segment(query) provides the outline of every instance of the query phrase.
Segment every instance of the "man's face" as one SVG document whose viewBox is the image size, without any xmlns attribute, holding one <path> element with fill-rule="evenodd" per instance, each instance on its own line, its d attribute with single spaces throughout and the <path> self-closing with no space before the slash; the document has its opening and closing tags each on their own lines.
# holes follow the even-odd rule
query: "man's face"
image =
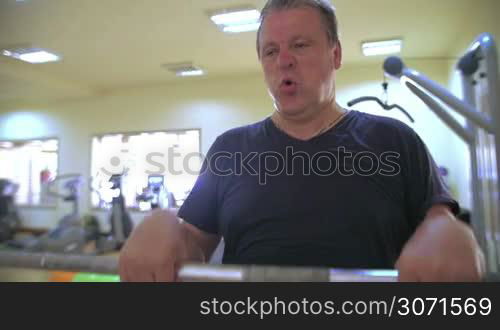
<svg viewBox="0 0 500 330">
<path fill-rule="evenodd" d="M 278 111 L 290 116 L 298 116 L 311 114 L 334 101 L 335 95 L 334 86 L 335 70 L 339 68 L 341 63 L 341 50 L 339 42 L 334 47 L 328 40 L 327 33 L 321 21 L 320 13 L 315 9 L 306 7 L 272 12 L 265 18 L 261 31 L 259 49 L 260 58 L 269 92 L 273 98 Z"/>
</svg>

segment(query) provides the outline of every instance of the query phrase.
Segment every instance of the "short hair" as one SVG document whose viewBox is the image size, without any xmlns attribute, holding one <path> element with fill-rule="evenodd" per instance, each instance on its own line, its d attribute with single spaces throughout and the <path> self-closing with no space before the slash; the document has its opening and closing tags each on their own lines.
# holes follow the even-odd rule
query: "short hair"
<svg viewBox="0 0 500 330">
<path fill-rule="evenodd" d="M 261 28 L 267 15 L 274 11 L 307 7 L 315 8 L 320 14 L 323 25 L 326 31 L 329 42 L 333 45 L 339 41 L 338 34 L 337 18 L 336 16 L 335 9 L 328 0 L 268 0 L 262 10 L 260 17 L 260 25 L 257 32 L 256 46 L 258 55 L 260 58 L 260 53 L 259 48 Z"/>
</svg>

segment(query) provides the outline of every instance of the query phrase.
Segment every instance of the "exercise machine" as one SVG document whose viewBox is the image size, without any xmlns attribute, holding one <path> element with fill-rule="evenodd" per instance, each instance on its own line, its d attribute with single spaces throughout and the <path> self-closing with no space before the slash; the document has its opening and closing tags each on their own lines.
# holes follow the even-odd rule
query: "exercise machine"
<svg viewBox="0 0 500 330">
<path fill-rule="evenodd" d="M 83 253 L 87 244 L 91 241 L 96 239 L 98 234 L 98 223 L 96 218 L 88 215 L 83 217 L 80 214 L 78 205 L 80 190 L 82 183 L 82 176 L 78 174 L 68 174 L 58 176 L 50 182 L 48 192 L 51 195 L 61 198 L 65 201 L 71 203 L 72 207 L 71 212 L 63 217 L 58 223 L 55 228 L 38 237 L 30 237 L 23 240 L 12 240 L 6 243 L 10 247 L 21 248 L 27 251 L 38 252 L 38 251 L 64 253 Z M 54 191 L 53 188 L 55 184 L 64 180 L 63 188 L 68 192 L 63 194 Z"/>
<path fill-rule="evenodd" d="M 377 97 L 373 96 L 364 96 L 356 98 L 348 102 L 347 105 L 351 107 L 359 103 L 369 101 L 377 103 L 383 110 L 389 111 L 393 109 L 397 109 L 403 113 L 407 117 L 410 122 L 414 123 L 413 117 L 401 106 L 397 104 L 388 104 L 388 85 L 384 77 L 384 82 L 382 83 L 383 93 L 384 91 L 385 100 L 383 101 Z"/>
<path fill-rule="evenodd" d="M 18 189 L 18 185 L 9 180 L 5 179 L 0 179 L 0 243 L 12 239 L 17 229 L 19 229 L 21 222 L 15 203 L 15 195 Z"/>
<path fill-rule="evenodd" d="M 122 175 L 112 175 L 109 180 L 111 183 L 111 190 L 115 192 L 111 202 L 111 212 L 109 217 L 110 231 L 106 233 L 100 233 L 96 241 L 96 245 L 97 253 L 105 253 L 120 250 L 133 229 L 133 223 L 126 209 L 124 197 L 122 193 Z"/>
<path fill-rule="evenodd" d="M 148 182 L 142 193 L 138 195 L 136 199 L 139 203 L 139 207 L 141 210 L 146 208 L 140 206 L 144 203 L 149 204 L 149 208 L 152 209 L 161 208 L 159 209 L 168 208 L 172 208 L 176 207 L 176 203 L 173 194 L 169 192 L 165 185 L 164 176 L 160 175 L 148 175 Z"/>
<path fill-rule="evenodd" d="M 397 57 L 388 57 L 384 63 L 384 70 L 388 75 L 398 78 L 418 97 L 456 134 L 468 145 L 470 153 L 471 169 L 472 208 L 470 218 L 471 225 L 486 256 L 487 270 L 493 272 L 498 272 L 500 268 L 500 210 L 499 206 L 500 196 L 500 116 L 498 58 L 497 48 L 492 35 L 484 32 L 476 38 L 463 56 L 458 62 L 457 67 L 462 81 L 463 99 L 459 99 L 444 88 L 421 73 L 406 67 L 401 59 Z M 466 119 L 466 124 L 462 125 L 451 116 L 434 98 L 436 98 L 458 113 Z"/>
</svg>

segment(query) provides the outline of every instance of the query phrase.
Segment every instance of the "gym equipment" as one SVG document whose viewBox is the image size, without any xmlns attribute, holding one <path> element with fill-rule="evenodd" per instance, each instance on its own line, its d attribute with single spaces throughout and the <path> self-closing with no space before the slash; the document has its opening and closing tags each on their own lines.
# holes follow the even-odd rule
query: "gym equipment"
<svg viewBox="0 0 500 330">
<path fill-rule="evenodd" d="M 21 223 L 14 201 L 15 195 L 18 189 L 18 185 L 9 180 L 5 179 L 0 179 L 0 242 L 8 241 L 13 238 L 16 231 L 19 227 Z"/>
<path fill-rule="evenodd" d="M 394 270 L 335 269 L 322 267 L 286 267 L 250 265 L 252 266 L 234 265 L 190 264 L 184 264 L 178 272 L 178 278 L 183 281 L 213 281 L 236 282 L 247 281 L 251 282 L 268 281 L 284 281 L 291 282 L 295 281 L 346 282 L 397 282 L 398 272 Z M 35 253 L 4 251 L 0 251 L 0 267 L 31 268 L 39 269 L 76 271 L 107 274 L 117 274 L 118 258 L 109 256 L 94 256 L 68 255 L 48 253 Z M 500 281 L 500 274 L 488 274 L 483 281 Z M 118 279 L 111 277 L 107 280 L 113 281 Z"/>
<path fill-rule="evenodd" d="M 122 175 L 115 174 L 109 180 L 112 184 L 111 189 L 115 191 L 115 195 L 112 199 L 111 206 L 111 213 L 109 218 L 109 222 L 111 226 L 111 229 L 108 233 L 100 234 L 96 241 L 96 246 L 98 253 L 104 253 L 119 250 L 125 242 L 133 229 L 133 223 L 125 207 L 125 200 L 122 193 Z"/>
<path fill-rule="evenodd" d="M 96 218 L 92 216 L 81 217 L 79 214 L 78 204 L 79 190 L 82 183 L 82 177 L 78 174 L 68 174 L 64 175 L 60 175 L 50 182 L 48 194 L 59 197 L 72 204 L 72 210 L 70 214 L 64 216 L 58 223 L 56 228 L 36 238 L 32 237 L 22 241 L 11 240 L 6 244 L 11 247 L 20 248 L 30 251 L 40 251 L 66 253 L 83 253 L 86 245 L 91 241 L 97 239 L 98 229 L 98 223 Z M 54 192 L 51 188 L 55 183 L 62 180 L 67 180 L 64 184 L 64 188 L 69 192 L 66 194 L 61 194 Z"/>
<path fill-rule="evenodd" d="M 328 282 L 347 281 L 369 281 L 392 282 L 397 280 L 397 272 L 392 270 L 348 270 L 319 268 L 291 267 L 261 266 L 218 265 L 198 264 L 186 264 L 179 270 L 178 275 L 182 281 L 324 281 Z M 76 271 L 110 274 L 116 274 L 118 261 L 116 257 L 94 256 L 66 255 L 47 253 L 32 253 L 4 251 L 0 251 L 0 267 L 7 267 L 30 268 Z"/>
<path fill-rule="evenodd" d="M 161 208 L 171 208 L 176 207 L 175 200 L 172 193 L 168 192 L 167 188 L 165 187 L 164 180 L 164 176 L 160 175 L 148 175 L 148 182 L 147 186 L 141 194 L 137 196 L 137 201 L 142 202 L 150 203 L 151 209 Z"/>
<path fill-rule="evenodd" d="M 381 107 L 385 110 L 389 111 L 395 108 L 399 110 L 413 123 L 414 121 L 413 117 L 407 112 L 404 108 L 397 104 L 393 104 L 389 105 L 387 101 L 387 94 L 388 84 L 385 80 L 385 76 L 384 78 L 384 82 L 382 83 L 382 87 L 384 92 L 385 100 L 384 102 L 378 98 L 373 96 L 365 96 L 357 98 L 352 100 L 347 103 L 348 106 L 351 107 L 356 104 L 363 102 L 369 101 L 373 101 L 375 102 Z"/>
<path fill-rule="evenodd" d="M 415 94 L 450 128 L 469 146 L 471 163 L 472 210 L 470 221 L 476 236 L 486 256 L 487 271 L 498 272 L 500 267 L 500 209 L 498 205 L 500 200 L 500 115 L 498 66 L 497 51 L 493 36 L 487 33 L 483 33 L 476 38 L 466 53 L 459 61 L 457 66 L 462 79 L 463 101 L 456 97 L 448 91 L 422 74 L 406 67 L 401 59 L 397 57 L 388 57 L 384 63 L 384 70 L 388 75 L 398 78 Z M 432 98 L 428 94 L 440 100 L 467 120 L 464 127 L 450 115 Z"/>
</svg>

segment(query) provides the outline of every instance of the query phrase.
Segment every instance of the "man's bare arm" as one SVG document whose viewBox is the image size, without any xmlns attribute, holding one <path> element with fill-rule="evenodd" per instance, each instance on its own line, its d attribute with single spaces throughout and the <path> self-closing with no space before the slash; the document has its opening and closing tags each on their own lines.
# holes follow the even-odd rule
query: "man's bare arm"
<svg viewBox="0 0 500 330">
<path fill-rule="evenodd" d="M 203 256 L 202 262 L 208 262 L 213 253 L 221 240 L 220 236 L 205 232 L 190 224 L 186 222 L 181 219 L 179 219 L 182 227 L 186 234 L 186 240 L 188 245 L 193 249 L 200 249 Z"/>
<path fill-rule="evenodd" d="M 154 212 L 136 227 L 126 242 L 120 253 L 119 264 L 119 273 L 122 281 L 177 281 L 177 272 L 182 265 L 187 262 L 204 262 L 209 259 L 220 240 L 218 236 L 206 233 L 189 224 L 180 220 L 173 211 L 162 210 Z"/>
<path fill-rule="evenodd" d="M 428 212 L 424 220 L 410 239 L 406 244 L 396 264 L 399 274 L 400 281 L 480 281 L 485 274 L 485 263 L 483 254 L 472 231 L 467 225 L 456 219 L 446 205 L 435 205 Z"/>
</svg>

